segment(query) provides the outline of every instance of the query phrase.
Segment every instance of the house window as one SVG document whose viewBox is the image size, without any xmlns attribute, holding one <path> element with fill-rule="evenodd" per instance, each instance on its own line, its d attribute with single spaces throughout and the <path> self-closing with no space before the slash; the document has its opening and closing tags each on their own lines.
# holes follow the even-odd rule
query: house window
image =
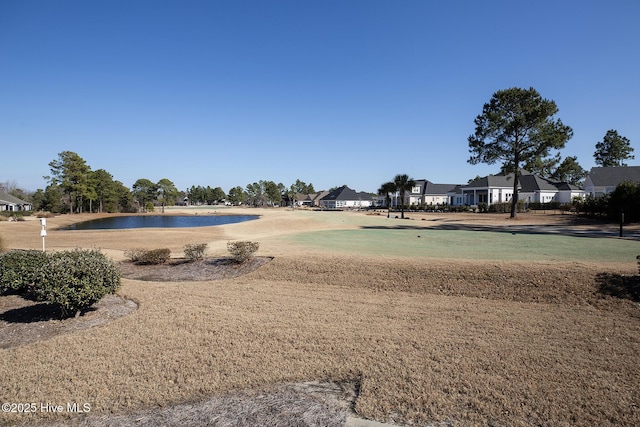
<svg viewBox="0 0 640 427">
<path fill-rule="evenodd" d="M 412 189 L 412 193 L 420 194 L 421 192 L 421 187 L 419 186 L 414 186 Z"/>
</svg>

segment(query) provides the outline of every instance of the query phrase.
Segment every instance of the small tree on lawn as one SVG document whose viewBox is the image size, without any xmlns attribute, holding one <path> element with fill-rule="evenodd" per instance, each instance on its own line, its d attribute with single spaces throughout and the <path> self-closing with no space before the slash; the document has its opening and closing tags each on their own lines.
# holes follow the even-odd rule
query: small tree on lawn
<svg viewBox="0 0 640 427">
<path fill-rule="evenodd" d="M 415 185 L 415 181 L 406 174 L 399 174 L 395 176 L 395 177 L 393 182 L 396 190 L 400 192 L 401 208 L 401 218 L 405 219 L 404 218 L 404 209 L 405 195 L 408 190 L 410 192 Z"/>
<path fill-rule="evenodd" d="M 387 217 L 389 218 L 390 216 L 391 200 L 391 193 L 394 193 L 396 191 L 396 187 L 394 182 L 389 181 L 381 185 L 381 186 L 378 190 L 378 195 L 385 196 L 385 201 L 388 211 Z"/>
</svg>

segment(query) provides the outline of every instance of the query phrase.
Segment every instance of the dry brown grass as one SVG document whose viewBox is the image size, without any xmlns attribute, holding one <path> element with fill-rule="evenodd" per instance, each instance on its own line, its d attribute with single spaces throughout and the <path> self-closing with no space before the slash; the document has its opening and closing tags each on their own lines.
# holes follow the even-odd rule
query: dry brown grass
<svg viewBox="0 0 640 427">
<path fill-rule="evenodd" d="M 120 294 L 139 303 L 139 309 L 106 325 L 0 351 L 1 395 L 3 402 L 89 402 L 96 417 L 199 402 L 230 393 L 315 380 L 359 384 L 355 410 L 364 418 L 423 424 L 434 421 L 449 421 L 456 425 L 640 425 L 640 363 L 640 311 L 637 304 L 615 289 L 624 274 L 634 274 L 636 266 L 566 264 L 442 261 L 351 256 L 345 257 L 288 249 L 277 236 L 305 229 L 345 228 L 360 220 L 347 214 L 320 223 L 298 212 L 282 225 L 285 213 L 279 211 L 266 217 L 261 230 L 258 221 L 206 230 L 191 235 L 188 229 L 167 233 L 152 230 L 128 235 L 162 247 L 174 245 L 178 252 L 188 242 L 201 242 L 204 233 L 211 237 L 210 246 L 222 249 L 227 240 L 248 238 L 262 242 L 259 255 L 275 258 L 251 274 L 225 280 L 157 283 L 125 279 Z M 126 248 L 142 246 L 123 238 L 124 232 L 77 233 L 65 243 L 61 234 L 51 233 L 58 246 L 85 245 L 90 238 L 117 258 Z M 78 414 L 38 415 L 1 414 L 0 423 L 32 422 L 39 419 L 81 419 Z M 11 248 L 29 224 L 0 224 Z"/>
</svg>

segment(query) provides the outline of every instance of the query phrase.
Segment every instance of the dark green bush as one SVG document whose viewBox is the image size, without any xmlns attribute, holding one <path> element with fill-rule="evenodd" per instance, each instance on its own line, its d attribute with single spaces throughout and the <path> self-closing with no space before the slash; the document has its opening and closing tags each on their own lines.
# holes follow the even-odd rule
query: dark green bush
<svg viewBox="0 0 640 427">
<path fill-rule="evenodd" d="M 0 255 L 0 293 L 5 294 L 11 292 L 16 293 L 25 298 L 53 304 L 59 304 L 62 310 L 63 316 L 76 313 L 89 307 L 107 294 L 114 293 L 120 287 L 120 274 L 113 262 L 98 250 L 77 250 L 52 253 L 16 250 Z"/>
<path fill-rule="evenodd" d="M 139 258 L 136 262 L 142 264 L 162 264 L 169 260 L 171 253 L 170 249 L 166 248 L 159 249 L 147 250 L 142 253 Z"/>
<path fill-rule="evenodd" d="M 120 274 L 114 263 L 98 250 L 77 250 L 59 252 L 48 254 L 47 261 L 40 269 L 33 288 L 33 292 L 37 301 L 59 304 L 64 317 L 85 310 L 108 294 L 114 293 L 120 287 Z"/>
<path fill-rule="evenodd" d="M 208 247 L 208 243 L 203 243 L 201 244 L 188 244 L 184 246 L 184 253 L 186 258 L 192 261 L 199 260 L 204 258 L 204 254 Z"/>
<path fill-rule="evenodd" d="M 626 223 L 635 223 L 640 222 L 640 183 L 628 182 L 623 182 L 618 185 L 614 191 L 609 194 L 606 211 L 608 218 L 616 222 L 621 220 L 621 215 L 624 211 L 624 218 Z"/>
<path fill-rule="evenodd" d="M 0 254 L 0 295 L 15 293 L 28 297 L 36 279 L 42 267 L 48 261 L 48 256 L 45 252 L 32 250 L 15 250 Z"/>
<path fill-rule="evenodd" d="M 227 248 L 236 262 L 241 263 L 245 262 L 250 259 L 253 255 L 259 248 L 259 242 L 243 241 L 236 241 L 227 243 Z"/>
</svg>

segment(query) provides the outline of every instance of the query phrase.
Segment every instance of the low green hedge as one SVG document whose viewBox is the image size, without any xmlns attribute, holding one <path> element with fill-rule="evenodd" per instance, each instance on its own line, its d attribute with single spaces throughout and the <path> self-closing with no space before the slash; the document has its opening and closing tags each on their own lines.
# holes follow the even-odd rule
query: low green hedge
<svg viewBox="0 0 640 427">
<path fill-rule="evenodd" d="M 32 286 L 36 281 L 42 268 L 48 262 L 48 256 L 46 252 L 31 250 L 13 250 L 0 255 L 0 295 L 13 294 L 21 295 L 26 297 L 30 295 Z"/>
<path fill-rule="evenodd" d="M 76 250 L 48 253 L 33 251 L 13 251 L 0 255 L 0 290 L 1 294 L 15 293 L 32 300 L 54 304 L 61 306 L 63 317 L 78 315 L 81 311 L 85 310 L 108 294 L 113 294 L 120 286 L 120 274 L 114 263 L 98 250 Z"/>
</svg>

